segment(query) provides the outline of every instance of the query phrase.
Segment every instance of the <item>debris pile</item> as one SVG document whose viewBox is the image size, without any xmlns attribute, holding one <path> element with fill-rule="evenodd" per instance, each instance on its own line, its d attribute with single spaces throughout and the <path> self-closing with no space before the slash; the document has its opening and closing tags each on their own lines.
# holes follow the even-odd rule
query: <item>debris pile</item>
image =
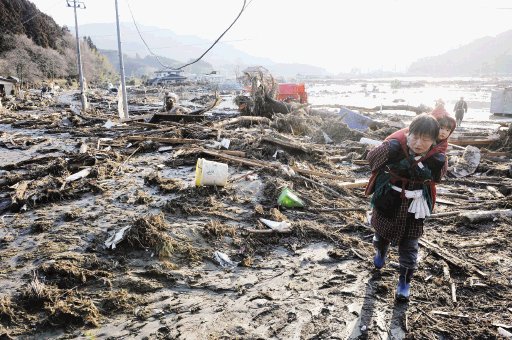
<svg viewBox="0 0 512 340">
<path fill-rule="evenodd" d="M 217 109 L 222 97 L 178 86 L 172 89 L 190 111 L 185 114 L 162 112 L 164 92 L 146 88 L 131 91 L 132 101 L 142 107 L 127 120 L 118 120 L 115 107 L 108 108 L 109 96 L 98 93 L 92 113 L 81 113 L 68 104 L 58 109 L 39 104 L 32 110 L 9 107 L 0 111 L 0 146 L 4 155 L 0 156 L 0 335 L 18 337 L 63 333 L 74 336 L 190 337 L 199 332 L 214 337 L 270 338 L 344 338 L 392 334 L 418 338 L 443 337 L 496 338 L 501 330 L 512 330 L 510 236 L 512 193 L 511 142 L 490 144 L 487 149 L 472 146 L 449 150 L 451 175 L 439 187 L 437 208 L 427 224 L 411 303 L 394 305 L 397 254 L 391 253 L 390 265 L 379 274 L 372 273 L 372 232 L 367 223 L 370 206 L 363 192 L 370 171 L 365 155 L 373 146 L 360 142 L 361 138 L 380 140 L 397 128 L 384 122 L 373 124 L 363 131 L 351 128 L 339 113 L 275 101 L 274 79 L 260 69 L 246 75 L 252 94 L 234 99 L 241 112 Z M 223 187 L 212 182 L 196 185 L 198 158 L 229 165 Z M 229 318 L 230 324 L 214 321 Z"/>
</svg>

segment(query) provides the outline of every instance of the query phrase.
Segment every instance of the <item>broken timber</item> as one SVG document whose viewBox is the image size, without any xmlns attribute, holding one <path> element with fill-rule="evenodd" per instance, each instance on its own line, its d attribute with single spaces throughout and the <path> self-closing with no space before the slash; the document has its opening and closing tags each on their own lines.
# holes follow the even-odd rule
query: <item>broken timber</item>
<svg viewBox="0 0 512 340">
<path fill-rule="evenodd" d="M 150 123 L 157 123 L 163 121 L 182 122 L 186 123 L 191 122 L 195 122 L 204 121 L 207 117 L 203 115 L 195 115 L 189 114 L 183 115 L 173 114 L 155 113 L 149 122 Z"/>
<path fill-rule="evenodd" d="M 195 139 L 176 138 L 164 137 L 160 137 L 138 136 L 127 136 L 126 139 L 130 141 L 150 141 L 169 144 L 188 144 L 201 143 L 205 142 L 203 140 Z"/>
<path fill-rule="evenodd" d="M 460 217 L 463 222 L 470 223 L 472 224 L 481 222 L 490 221 L 494 220 L 495 218 L 512 217 L 512 209 L 507 209 L 505 210 L 495 210 L 487 211 L 465 212 L 460 214 Z"/>
<path fill-rule="evenodd" d="M 450 264 L 454 265 L 454 266 L 465 270 L 470 273 L 475 273 L 484 278 L 488 276 L 488 274 L 483 272 L 467 261 L 462 260 L 458 257 L 437 245 L 433 244 L 429 240 L 425 239 L 420 239 L 419 244 L 424 247 L 443 259 Z"/>
<path fill-rule="evenodd" d="M 239 157 L 226 154 L 218 151 L 208 150 L 203 149 L 201 153 L 222 159 L 228 161 L 249 166 L 259 167 L 262 168 L 277 169 L 282 165 L 278 163 L 273 163 Z M 297 173 L 307 175 L 311 175 L 337 180 L 347 180 L 347 178 L 319 172 L 297 168 L 291 168 Z M 337 184 L 337 187 L 344 188 L 355 188 L 362 187 L 367 185 L 368 181 L 354 182 L 344 182 Z"/>
<path fill-rule="evenodd" d="M 255 124 L 257 123 L 260 124 L 270 125 L 271 121 L 270 119 L 265 117 L 251 116 L 241 116 L 232 119 L 220 121 L 213 124 L 213 127 L 218 129 L 226 126 L 240 123 Z"/>
</svg>

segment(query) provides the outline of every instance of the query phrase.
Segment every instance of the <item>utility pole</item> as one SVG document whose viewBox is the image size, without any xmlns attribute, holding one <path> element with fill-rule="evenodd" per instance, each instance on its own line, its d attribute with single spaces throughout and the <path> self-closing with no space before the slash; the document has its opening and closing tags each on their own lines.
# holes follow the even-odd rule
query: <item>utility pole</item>
<svg viewBox="0 0 512 340">
<path fill-rule="evenodd" d="M 125 81 L 124 66 L 122 50 L 121 45 L 121 37 L 119 21 L 118 2 L 119 1 L 115 0 L 116 17 L 117 31 L 118 45 L 119 61 L 120 65 L 121 87 L 122 92 L 123 114 L 123 119 L 128 119 L 129 117 L 128 110 L 128 106 Z"/>
<path fill-rule="evenodd" d="M 84 90 L 84 86 L 82 66 L 80 48 L 80 43 L 78 31 L 77 11 L 75 10 L 78 8 L 84 9 L 86 8 L 85 4 L 81 1 L 75 0 L 66 0 L 68 7 L 74 7 L 75 25 L 76 34 L 77 48 L 77 54 L 78 66 L 80 86 L 80 93 L 82 108 L 84 112 L 88 109 L 87 100 Z"/>
</svg>

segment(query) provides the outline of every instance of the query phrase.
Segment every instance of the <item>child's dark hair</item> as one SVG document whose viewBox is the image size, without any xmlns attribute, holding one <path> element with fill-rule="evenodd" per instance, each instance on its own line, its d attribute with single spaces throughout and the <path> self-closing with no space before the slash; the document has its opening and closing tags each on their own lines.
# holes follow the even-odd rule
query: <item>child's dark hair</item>
<svg viewBox="0 0 512 340">
<path fill-rule="evenodd" d="M 426 114 L 420 114 L 413 119 L 409 127 L 409 134 L 424 135 L 430 136 L 434 141 L 437 139 L 439 132 L 440 127 L 438 122 L 435 118 L 430 115 Z"/>
<path fill-rule="evenodd" d="M 442 127 L 447 128 L 450 130 L 453 130 L 455 126 L 454 127 L 453 121 L 449 118 L 445 116 L 442 117 L 438 119 L 437 120 L 441 129 Z"/>
</svg>

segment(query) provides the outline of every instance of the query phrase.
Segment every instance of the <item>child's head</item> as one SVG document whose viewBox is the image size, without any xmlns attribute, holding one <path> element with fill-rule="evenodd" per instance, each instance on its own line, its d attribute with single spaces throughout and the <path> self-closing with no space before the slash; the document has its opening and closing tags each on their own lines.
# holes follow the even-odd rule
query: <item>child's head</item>
<svg viewBox="0 0 512 340">
<path fill-rule="evenodd" d="M 421 114 L 414 118 L 409 127 L 409 133 L 407 137 L 407 144 L 410 149 L 415 153 L 420 154 L 427 152 L 437 139 L 439 134 L 439 124 L 437 120 L 432 116 L 427 114 Z"/>
<path fill-rule="evenodd" d="M 437 108 L 430 113 L 438 122 L 440 126 L 439 136 L 437 137 L 437 141 L 446 140 L 451 134 L 454 130 L 456 126 L 456 122 L 454 118 L 450 116 L 448 112 L 443 108 Z"/>
</svg>

